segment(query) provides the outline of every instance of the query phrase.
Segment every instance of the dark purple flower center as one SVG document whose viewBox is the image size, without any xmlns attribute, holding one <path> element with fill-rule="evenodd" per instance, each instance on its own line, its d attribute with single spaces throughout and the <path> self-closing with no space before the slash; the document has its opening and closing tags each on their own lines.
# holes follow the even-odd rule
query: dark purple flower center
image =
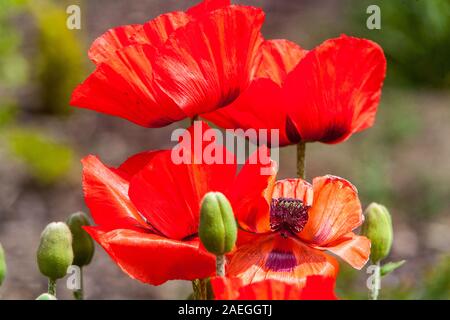
<svg viewBox="0 0 450 320">
<path fill-rule="evenodd" d="M 308 211 L 311 206 L 305 206 L 301 200 L 290 198 L 276 198 L 272 199 L 270 209 L 270 226 L 272 231 L 276 231 L 280 232 L 282 236 L 286 237 L 290 234 L 295 233 L 302 231 L 306 224 L 308 220 Z"/>
</svg>

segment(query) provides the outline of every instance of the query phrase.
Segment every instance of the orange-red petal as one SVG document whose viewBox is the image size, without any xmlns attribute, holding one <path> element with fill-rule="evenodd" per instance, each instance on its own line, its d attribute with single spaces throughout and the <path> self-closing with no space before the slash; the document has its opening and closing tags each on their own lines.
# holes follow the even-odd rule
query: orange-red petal
<svg viewBox="0 0 450 320">
<path fill-rule="evenodd" d="M 228 276 L 235 276 L 241 278 L 245 284 L 261 281 L 267 279 L 271 279 L 278 280 L 301 286 L 305 284 L 306 277 L 312 275 L 320 275 L 332 277 L 336 276 L 338 269 L 337 261 L 332 257 L 319 250 L 312 248 L 297 240 L 291 237 L 285 238 L 277 234 L 270 234 L 256 237 L 253 241 L 239 247 L 233 254 L 228 265 L 227 272 Z"/>
<path fill-rule="evenodd" d="M 314 198 L 312 206 L 309 211 L 308 221 L 303 230 L 299 235 L 300 238 L 316 246 L 325 246 L 332 242 L 336 241 L 362 224 L 363 218 L 361 206 L 356 189 L 351 183 L 344 179 L 336 176 L 327 175 L 322 177 L 314 178 L 313 183 Z"/>
<path fill-rule="evenodd" d="M 279 180 L 275 183 L 272 194 L 271 198 L 275 199 L 278 198 L 290 198 L 294 199 L 301 200 L 305 206 L 311 206 L 313 201 L 313 189 L 311 184 L 302 179 L 292 178 L 294 179 L 289 179 Z"/>
<path fill-rule="evenodd" d="M 201 248 L 198 238 L 190 241 L 181 241 L 173 240 L 158 236 L 154 234 L 139 232 L 131 230 L 123 230 L 119 229 L 107 232 L 94 227 L 86 228 L 86 230 L 105 250 L 123 271 L 131 277 L 140 281 L 154 285 L 159 285 L 169 280 L 190 280 L 208 277 L 214 274 L 215 270 L 215 257 Z"/>
<path fill-rule="evenodd" d="M 353 231 L 341 237 L 339 240 L 329 244 L 325 247 L 322 248 L 331 252 L 338 256 L 348 263 L 353 267 L 359 270 L 366 264 L 370 257 L 370 253 L 371 243 L 369 239 L 363 236 L 354 235 Z"/>
</svg>

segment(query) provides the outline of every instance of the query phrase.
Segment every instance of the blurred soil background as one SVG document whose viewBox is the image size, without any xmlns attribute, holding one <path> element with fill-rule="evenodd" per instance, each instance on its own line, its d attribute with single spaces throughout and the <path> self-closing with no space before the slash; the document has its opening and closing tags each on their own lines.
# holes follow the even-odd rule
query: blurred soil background
<svg viewBox="0 0 450 320">
<path fill-rule="evenodd" d="M 388 74 L 375 126 L 344 143 L 333 146 L 315 144 L 307 146 L 307 179 L 328 173 L 345 177 L 357 186 L 364 207 L 373 201 L 387 205 L 393 215 L 395 235 L 393 250 L 387 261 L 406 259 L 407 263 L 397 271 L 383 279 L 382 299 L 450 299 L 450 1 L 446 0 L 352 0 L 271 0 L 259 1 L 243 0 L 239 3 L 260 6 L 266 11 L 266 23 L 262 32 L 266 38 L 289 38 L 308 50 L 327 39 L 344 33 L 374 40 L 384 48 L 388 61 Z M 85 110 L 70 108 L 68 103 L 71 92 L 94 68 L 87 58 L 87 50 L 91 42 L 109 28 L 123 24 L 142 23 L 165 12 L 186 9 L 196 1 L 170 0 L 112 0 L 78 1 L 0 0 L 0 241 L 5 249 L 9 271 L 6 281 L 0 290 L 0 299 L 33 299 L 46 290 L 46 279 L 40 275 L 35 262 L 35 253 L 41 231 L 50 221 L 63 221 L 73 212 L 86 209 L 82 198 L 80 158 L 89 154 L 97 154 L 106 164 L 117 165 L 136 152 L 170 146 L 170 131 L 188 123 L 178 123 L 162 129 L 145 129 L 123 120 Z M 192 289 L 189 282 L 177 281 L 157 287 L 139 283 L 122 273 L 99 246 L 92 264 L 85 269 L 86 295 L 88 299 L 153 299 L 186 298 Z M 365 269 L 358 272 L 342 264 L 337 290 L 342 298 L 367 298 Z M 281 151 L 280 177 L 295 176 L 295 147 L 287 147 Z M 66 7 L 71 4 L 81 5 L 82 29 L 73 31 L 66 28 Z M 367 6 L 377 4 L 381 9 L 381 30 L 367 30 Z M 71 299 L 71 294 L 64 287 L 66 281 L 59 281 L 59 298 Z"/>
</svg>

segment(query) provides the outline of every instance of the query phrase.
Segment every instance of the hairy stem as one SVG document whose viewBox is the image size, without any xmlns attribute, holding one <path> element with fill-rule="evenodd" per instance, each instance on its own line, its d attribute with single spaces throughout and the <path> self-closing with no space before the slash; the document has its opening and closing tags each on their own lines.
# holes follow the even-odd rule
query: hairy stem
<svg viewBox="0 0 450 320">
<path fill-rule="evenodd" d="M 370 298 L 373 300 L 377 300 L 378 298 L 381 287 L 381 283 L 380 262 L 378 261 L 375 266 L 375 271 L 373 277 L 374 275 L 374 281 L 372 286 L 370 290 Z"/>
<path fill-rule="evenodd" d="M 306 143 L 304 142 L 299 142 L 297 145 L 297 174 L 299 178 L 305 179 L 305 161 L 306 147 Z"/>
<path fill-rule="evenodd" d="M 207 300 L 208 296 L 207 291 L 207 283 L 208 285 L 207 279 L 197 279 L 192 281 L 193 288 L 194 294 L 194 300 Z"/>
<path fill-rule="evenodd" d="M 83 268 L 80 267 L 80 289 L 74 291 L 73 294 L 75 299 L 78 300 L 83 300 L 84 298 L 84 291 L 83 274 Z"/>
<path fill-rule="evenodd" d="M 56 297 L 56 280 L 50 279 L 49 277 L 48 282 L 48 294 L 50 294 Z"/>
<path fill-rule="evenodd" d="M 223 255 L 217 255 L 216 258 L 216 276 L 220 277 L 224 277 L 225 275 L 225 256 Z"/>
</svg>

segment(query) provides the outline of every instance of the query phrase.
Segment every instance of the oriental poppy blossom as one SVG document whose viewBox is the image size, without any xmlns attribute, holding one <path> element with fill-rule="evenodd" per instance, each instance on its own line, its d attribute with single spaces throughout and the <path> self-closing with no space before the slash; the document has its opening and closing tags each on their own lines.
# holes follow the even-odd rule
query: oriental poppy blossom
<svg viewBox="0 0 450 320">
<path fill-rule="evenodd" d="M 246 186 L 267 184 L 268 176 L 263 176 L 255 171 L 255 176 L 245 185 L 240 185 L 240 175 L 236 176 L 237 167 L 236 162 L 221 164 L 206 164 L 192 160 L 190 164 L 181 163 L 176 165 L 172 160 L 172 150 L 138 153 L 117 168 L 106 167 L 96 156 L 89 156 L 83 159 L 83 188 L 86 203 L 97 226 L 86 228 L 90 235 L 98 242 L 125 273 L 134 278 L 147 283 L 158 285 L 173 279 L 191 280 L 211 276 L 215 271 L 215 257 L 204 249 L 198 238 L 199 209 L 202 198 L 207 192 L 216 191 L 228 194 L 232 191 L 240 196 L 240 200 L 235 202 L 242 208 L 258 200 L 253 194 L 247 191 Z M 204 144 L 198 154 L 193 148 L 183 150 L 192 157 L 201 156 Z M 222 153 L 227 159 L 231 156 L 223 147 Z M 193 126 L 185 134 L 192 135 Z M 248 165 L 243 166 L 253 168 L 259 165 Z M 209 129 L 204 123 L 202 130 Z M 221 146 L 215 145 L 218 151 Z"/>
<path fill-rule="evenodd" d="M 216 277 L 211 279 L 211 286 L 216 300 L 338 300 L 334 292 L 335 279 L 319 276 L 308 276 L 304 288 L 284 282 L 270 279 L 245 285 L 244 286 L 241 278 L 234 278 Z"/>
<path fill-rule="evenodd" d="M 267 180 L 268 183 L 264 189 L 259 189 L 260 200 L 251 204 L 235 203 L 236 216 L 241 229 L 238 239 L 238 247 L 229 260 L 227 275 L 239 277 L 246 283 L 257 282 L 266 279 L 277 279 L 302 286 L 308 275 L 322 275 L 335 278 L 338 270 L 338 263 L 327 251 L 339 256 L 355 268 L 361 269 L 368 260 L 370 252 L 370 241 L 362 236 L 355 235 L 352 231 L 363 223 L 361 206 L 355 187 L 349 182 L 341 178 L 329 175 L 313 179 L 312 185 L 301 179 L 290 179 L 275 181 L 275 169 L 273 176 Z M 243 168 L 239 176 L 244 179 L 252 174 L 251 170 Z M 231 202 L 236 201 L 240 198 L 231 196 Z"/>
<path fill-rule="evenodd" d="M 230 5 L 230 0 L 206 0 L 184 12 L 178 11 L 164 14 L 141 25 L 128 25 L 109 30 L 95 41 L 89 51 L 89 57 L 96 65 L 96 69 L 72 94 L 70 105 L 94 110 L 127 119 L 137 124 L 147 127 L 159 127 L 221 107 L 235 100 L 248 85 L 259 59 L 259 47 L 263 41 L 260 31 L 264 18 L 264 13 L 258 8 L 246 6 Z"/>
<path fill-rule="evenodd" d="M 361 131 L 373 125 L 381 94 L 381 90 L 386 71 L 386 61 L 381 47 L 371 41 L 342 35 L 338 38 L 328 40 L 310 51 L 305 50 L 293 43 L 285 40 L 267 41 L 262 46 L 262 61 L 249 88 L 229 106 L 204 115 L 205 118 L 224 128 L 276 128 L 280 129 L 280 146 L 305 142 L 339 143 L 349 138 L 353 133 Z"/>
</svg>

